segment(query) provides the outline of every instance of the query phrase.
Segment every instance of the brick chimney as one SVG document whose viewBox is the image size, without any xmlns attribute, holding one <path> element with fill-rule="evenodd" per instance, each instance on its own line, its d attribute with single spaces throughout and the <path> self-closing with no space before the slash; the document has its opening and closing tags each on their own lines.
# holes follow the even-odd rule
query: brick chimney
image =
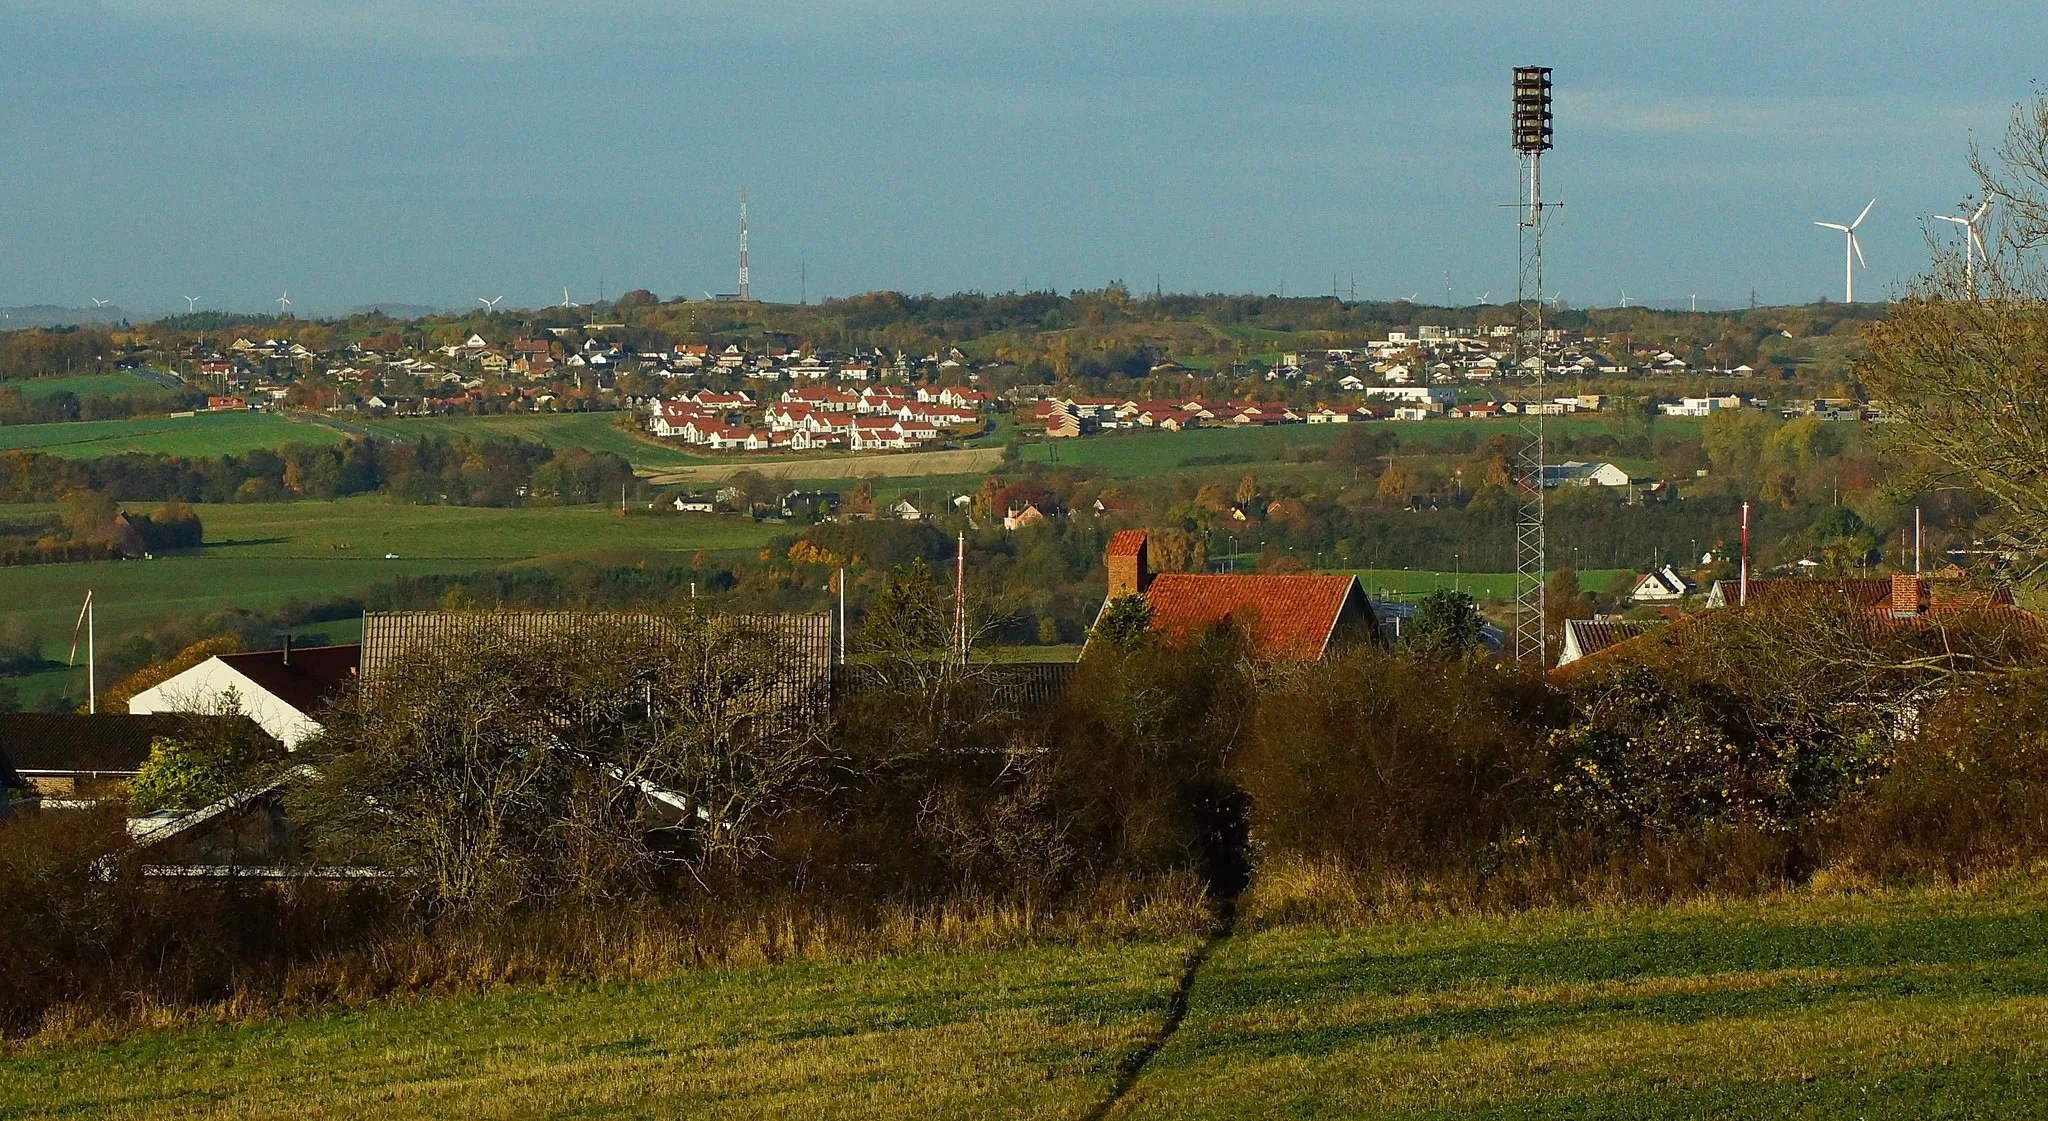
<svg viewBox="0 0 2048 1121">
<path fill-rule="evenodd" d="M 1150 583 L 1152 574 L 1149 569 L 1147 553 L 1147 533 L 1143 530 L 1121 530 L 1112 535 L 1106 551 L 1106 564 L 1108 579 L 1108 597 L 1112 599 L 1125 595 L 1142 594 Z"/>
<path fill-rule="evenodd" d="M 1895 574 L 1891 579 L 1890 615 L 1895 618 L 1911 618 L 1920 614 L 1923 607 L 1922 601 L 1923 583 L 1920 577 L 1912 574 Z"/>
</svg>

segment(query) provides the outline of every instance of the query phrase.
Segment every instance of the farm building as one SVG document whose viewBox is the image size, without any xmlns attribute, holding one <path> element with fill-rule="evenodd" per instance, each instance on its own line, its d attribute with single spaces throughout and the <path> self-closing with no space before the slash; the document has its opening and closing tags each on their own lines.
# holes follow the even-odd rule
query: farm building
<svg viewBox="0 0 2048 1121">
<path fill-rule="evenodd" d="M 290 749 L 320 730 L 319 717 L 337 693 L 357 675 L 362 647 L 346 645 L 237 653 L 215 656 L 136 695 L 129 701 L 130 714 L 183 713 L 218 713 L 231 707 L 249 717 Z"/>
</svg>

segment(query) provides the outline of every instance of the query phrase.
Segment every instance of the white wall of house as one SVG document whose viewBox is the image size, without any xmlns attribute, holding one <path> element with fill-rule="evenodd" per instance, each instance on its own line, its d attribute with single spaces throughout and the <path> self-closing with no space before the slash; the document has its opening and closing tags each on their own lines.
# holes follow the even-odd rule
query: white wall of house
<svg viewBox="0 0 2048 1121">
<path fill-rule="evenodd" d="M 220 713 L 230 692 L 239 710 L 290 749 L 322 729 L 319 723 L 220 660 L 216 656 L 135 695 L 129 702 L 130 714 L 180 713 Z"/>
</svg>

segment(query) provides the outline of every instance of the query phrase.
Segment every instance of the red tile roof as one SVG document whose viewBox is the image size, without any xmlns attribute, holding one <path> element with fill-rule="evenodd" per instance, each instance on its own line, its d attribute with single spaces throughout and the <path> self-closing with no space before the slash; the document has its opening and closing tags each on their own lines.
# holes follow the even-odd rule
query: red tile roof
<svg viewBox="0 0 2048 1121">
<path fill-rule="evenodd" d="M 1351 575 L 1204 575 L 1169 573 L 1154 576 L 1145 594 L 1153 614 L 1152 629 L 1175 638 L 1193 637 L 1227 619 L 1245 633 L 1255 657 L 1308 661 L 1322 656 L 1357 582 Z M 1127 536 L 1143 537 L 1136 531 L 1121 531 L 1111 539 L 1112 555 Z"/>
<path fill-rule="evenodd" d="M 1148 537 L 1147 531 L 1140 529 L 1121 530 L 1112 535 L 1107 547 L 1107 556 L 1137 556 L 1145 545 Z"/>
</svg>

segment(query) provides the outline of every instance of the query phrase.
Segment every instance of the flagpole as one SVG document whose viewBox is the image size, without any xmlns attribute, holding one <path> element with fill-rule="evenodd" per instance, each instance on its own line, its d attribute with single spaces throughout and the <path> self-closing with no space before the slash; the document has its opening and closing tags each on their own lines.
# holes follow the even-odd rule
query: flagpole
<svg viewBox="0 0 2048 1121">
<path fill-rule="evenodd" d="M 86 597 L 87 624 L 88 670 L 88 713 L 96 715 L 96 657 L 95 624 L 91 589 Z"/>
</svg>

